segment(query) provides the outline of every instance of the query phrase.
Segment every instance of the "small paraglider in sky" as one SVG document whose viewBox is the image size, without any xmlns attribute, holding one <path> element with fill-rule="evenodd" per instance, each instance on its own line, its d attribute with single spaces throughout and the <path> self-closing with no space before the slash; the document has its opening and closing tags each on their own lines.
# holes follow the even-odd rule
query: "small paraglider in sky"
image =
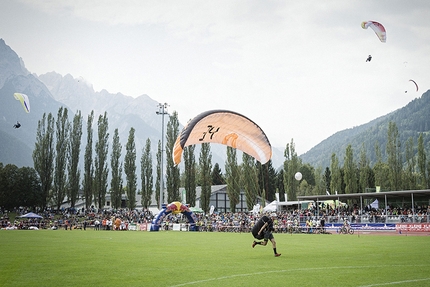
<svg viewBox="0 0 430 287">
<path fill-rule="evenodd" d="M 416 88 L 416 92 L 418 92 L 418 88 L 419 89 L 417 84 L 414 80 L 410 79 L 409 81 L 413 83 L 415 88 Z M 409 90 L 405 90 L 405 93 L 409 92 L 407 91 Z"/>
<path fill-rule="evenodd" d="M 20 101 L 22 106 L 24 109 L 26 113 L 30 113 L 30 103 L 27 95 L 20 93 L 14 93 L 13 95 L 16 100 Z"/>
<path fill-rule="evenodd" d="M 381 23 L 374 21 L 365 21 L 361 23 L 361 27 L 364 29 L 367 29 L 368 27 L 372 28 L 378 37 L 381 42 L 385 43 L 386 41 L 386 32 L 385 28 Z"/>
<path fill-rule="evenodd" d="M 372 58 L 372 57 L 370 54 L 366 60 L 366 62 L 370 62 Z"/>
<path fill-rule="evenodd" d="M 27 95 L 20 93 L 14 93 L 13 95 L 16 100 L 20 102 L 23 108 L 26 113 L 30 113 L 30 103 Z M 19 121 L 17 121 L 13 126 L 14 129 L 17 129 L 21 127 L 21 125 Z"/>
</svg>

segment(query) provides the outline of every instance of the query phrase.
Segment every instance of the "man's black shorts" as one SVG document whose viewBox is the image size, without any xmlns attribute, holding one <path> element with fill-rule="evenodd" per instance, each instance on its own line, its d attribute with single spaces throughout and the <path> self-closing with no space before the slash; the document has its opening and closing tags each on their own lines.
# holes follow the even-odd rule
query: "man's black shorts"
<svg viewBox="0 0 430 287">
<path fill-rule="evenodd" d="M 258 231 L 254 231 L 253 229 L 252 233 L 254 237 L 255 238 L 259 240 L 263 240 L 264 239 L 266 241 L 273 239 L 274 237 L 272 233 L 273 232 L 267 231 L 258 235 Z"/>
</svg>

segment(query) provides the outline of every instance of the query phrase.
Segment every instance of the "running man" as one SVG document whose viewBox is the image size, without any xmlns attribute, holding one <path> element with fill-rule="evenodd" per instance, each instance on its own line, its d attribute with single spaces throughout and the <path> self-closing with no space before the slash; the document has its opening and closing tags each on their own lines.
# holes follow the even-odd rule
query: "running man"
<svg viewBox="0 0 430 287">
<path fill-rule="evenodd" d="M 267 216 L 262 216 L 256 223 L 253 227 L 252 229 L 252 233 L 255 239 L 260 240 L 264 240 L 262 241 L 256 241 L 254 240 L 252 244 L 252 248 L 253 248 L 257 245 L 259 245 L 266 246 L 269 239 L 272 243 L 273 250 L 275 255 L 273 256 L 278 257 L 282 255 L 276 251 L 276 242 L 272 233 L 274 230 L 273 224 L 273 220 L 277 217 L 276 213 L 271 213 L 270 218 Z"/>
</svg>

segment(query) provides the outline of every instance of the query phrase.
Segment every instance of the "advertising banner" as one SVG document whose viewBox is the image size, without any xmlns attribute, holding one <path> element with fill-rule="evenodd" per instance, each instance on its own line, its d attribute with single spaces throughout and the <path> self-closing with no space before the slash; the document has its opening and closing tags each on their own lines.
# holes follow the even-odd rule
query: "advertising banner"
<svg viewBox="0 0 430 287">
<path fill-rule="evenodd" d="M 416 224 L 410 223 L 412 224 L 396 224 L 396 231 L 416 232 L 430 232 L 430 224 L 424 223 L 414 223 Z"/>
</svg>

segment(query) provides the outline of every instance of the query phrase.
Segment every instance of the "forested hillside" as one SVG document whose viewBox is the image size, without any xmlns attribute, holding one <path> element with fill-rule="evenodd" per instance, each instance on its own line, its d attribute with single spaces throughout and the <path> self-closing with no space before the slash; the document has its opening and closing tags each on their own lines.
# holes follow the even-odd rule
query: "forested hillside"
<svg viewBox="0 0 430 287">
<path fill-rule="evenodd" d="M 417 150 L 417 140 L 421 132 L 423 134 L 425 150 L 430 154 L 430 91 L 426 91 L 420 98 L 415 99 L 405 106 L 387 115 L 378 118 L 370 122 L 360 126 L 338 132 L 323 141 L 304 154 L 300 156 L 304 163 L 308 163 L 315 167 L 320 166 L 324 168 L 330 166 L 331 155 L 335 153 L 339 159 L 340 164 L 343 164 L 344 157 L 347 146 L 351 144 L 354 154 L 356 160 L 363 146 L 372 166 L 377 161 L 375 146 L 379 145 L 384 160 L 386 160 L 386 153 L 387 135 L 389 122 L 393 122 L 397 125 L 403 158 L 404 159 L 406 142 L 409 138 L 413 139 L 415 154 Z"/>
</svg>

